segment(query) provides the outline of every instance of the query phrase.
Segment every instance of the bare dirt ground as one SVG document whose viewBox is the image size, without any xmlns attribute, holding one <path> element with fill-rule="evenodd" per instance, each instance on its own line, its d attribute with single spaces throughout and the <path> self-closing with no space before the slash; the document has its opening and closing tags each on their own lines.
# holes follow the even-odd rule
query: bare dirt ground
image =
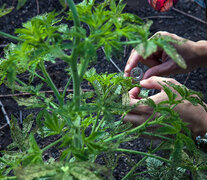
<svg viewBox="0 0 207 180">
<path fill-rule="evenodd" d="M 147 0 L 143 0 L 137 1 L 133 0 L 129 0 L 126 9 L 126 11 L 137 14 L 142 18 L 152 20 L 154 22 L 151 28 L 152 35 L 153 34 L 158 31 L 167 31 L 188 39 L 195 41 L 207 39 L 207 29 L 205 26 L 205 10 L 198 6 L 197 4 L 190 0 L 182 0 L 172 9 L 169 12 L 161 13 L 155 11 L 148 5 Z M 57 0 L 50 0 L 46 2 L 43 0 L 35 1 L 37 0 L 29 0 L 24 7 L 19 10 L 14 9 L 11 13 L 1 18 L 0 19 L 0 27 L 1 31 L 13 34 L 16 28 L 21 27 L 21 23 L 26 21 L 36 15 L 51 11 L 55 9 L 58 10 L 62 9 Z M 188 74 L 177 75 L 173 77 L 183 84 L 192 89 L 197 91 L 201 91 L 204 95 L 204 101 L 207 101 L 207 68 L 200 68 Z M 0 88 L 0 99 L 9 117 L 13 114 L 18 119 L 20 119 L 21 111 L 24 117 L 32 112 L 36 112 L 26 110 L 22 107 L 18 107 L 13 98 L 7 96 L 12 93 L 8 88 L 3 85 Z M 5 149 L 7 145 L 11 143 L 9 126 L 6 125 L 6 121 L 1 111 L 0 112 L 0 150 Z M 61 88 L 65 82 L 64 74 L 61 73 L 64 67 L 63 63 L 58 62 L 54 65 L 48 66 L 48 71 L 52 76 L 58 88 Z M 109 61 L 108 63 L 100 51 L 98 62 L 94 65 L 98 72 L 117 72 L 117 70 Z M 135 141 L 124 144 L 123 146 L 127 146 L 132 149 L 136 149 L 142 151 L 147 151 L 150 142 L 141 138 Z M 119 165 L 114 173 L 115 179 L 120 179 L 130 169 L 130 165 L 126 165 L 127 158 L 122 158 L 118 161 Z M 114 59 L 119 68 L 123 70 L 132 48 L 126 48 L 124 55 L 121 59 Z M 10 42 L 0 36 L 0 55 L 3 56 L 3 46 Z M 5 3 L 8 4 L 8 7 L 12 6 L 16 7 L 17 1 L 0 0 L 0 7 Z M 57 150 L 54 149 L 49 153 L 58 154 Z M 133 156 L 131 160 L 138 161 L 138 157 Z M 189 17 L 189 15 L 194 16 L 194 17 Z M 138 172 L 142 170 L 139 168 Z M 44 143 L 43 141 L 38 143 Z"/>
</svg>

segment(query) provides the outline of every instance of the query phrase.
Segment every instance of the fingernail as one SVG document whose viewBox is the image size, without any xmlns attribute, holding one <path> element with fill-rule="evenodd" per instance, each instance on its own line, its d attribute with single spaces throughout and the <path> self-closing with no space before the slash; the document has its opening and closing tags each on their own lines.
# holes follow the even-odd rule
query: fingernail
<svg viewBox="0 0 207 180">
<path fill-rule="evenodd" d="M 142 85 L 146 84 L 146 80 L 141 80 L 140 83 L 140 85 Z"/>
<path fill-rule="evenodd" d="M 125 68 L 125 72 L 128 72 L 130 69 L 130 65 L 128 63 Z"/>
</svg>

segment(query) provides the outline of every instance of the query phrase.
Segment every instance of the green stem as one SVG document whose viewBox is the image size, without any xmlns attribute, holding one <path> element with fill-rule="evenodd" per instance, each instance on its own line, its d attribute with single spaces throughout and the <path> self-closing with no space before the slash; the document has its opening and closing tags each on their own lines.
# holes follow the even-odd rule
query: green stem
<svg viewBox="0 0 207 180">
<path fill-rule="evenodd" d="M 137 168 L 138 167 L 149 157 L 147 156 L 146 156 L 142 158 L 136 165 L 132 167 L 130 171 L 126 174 L 122 180 L 125 180 L 131 177 L 132 174 Z M 156 147 L 151 153 L 154 153 L 160 149 L 160 148 L 165 142 L 160 143 L 162 144 L 158 144 L 160 145 Z"/>
<path fill-rule="evenodd" d="M 37 73 L 32 71 L 29 69 L 28 71 L 32 74 L 36 76 L 44 82 L 46 82 L 46 80 L 41 76 Z"/>
<path fill-rule="evenodd" d="M 10 39 L 17 41 L 25 42 L 24 41 L 24 40 L 15 36 L 8 34 L 4 32 L 0 31 L 0 36 Z"/>
<path fill-rule="evenodd" d="M 166 163 L 171 163 L 171 161 L 165 158 L 158 156 L 152 154 L 139 151 L 124 149 L 118 148 L 113 150 L 117 152 L 122 152 L 126 153 L 135 154 L 141 155 L 154 158 L 162 161 Z"/>
<path fill-rule="evenodd" d="M 43 152 L 49 149 L 54 146 L 60 142 L 65 138 L 63 137 L 61 137 L 61 138 L 57 140 L 45 147 L 41 150 Z"/>
<path fill-rule="evenodd" d="M 81 81 L 83 78 L 83 76 L 86 71 L 88 67 L 89 61 L 89 59 L 85 59 L 83 63 L 81 63 L 81 66 L 79 74 Z"/>
<path fill-rule="evenodd" d="M 158 171 L 156 170 L 147 171 L 149 170 L 145 171 L 143 171 L 135 174 L 132 176 L 138 176 L 143 174 L 156 173 Z M 122 180 L 123 180 L 123 179 L 122 178 Z"/>
<path fill-rule="evenodd" d="M 149 120 L 147 120 L 142 124 L 133 129 L 126 132 L 124 132 L 110 138 L 104 140 L 104 142 L 106 142 L 114 140 L 126 135 L 129 135 L 135 132 L 139 131 L 145 127 L 148 123 L 148 122 L 152 120 L 155 115 L 156 112 L 154 110 L 153 112 L 149 118 L 147 119 Z"/>
<path fill-rule="evenodd" d="M 68 86 L 69 86 L 72 79 L 71 77 L 70 77 L 66 85 L 65 86 L 64 90 L 62 94 L 63 99 L 64 98 L 66 94 Z"/>
<path fill-rule="evenodd" d="M 41 95 L 41 93 L 36 92 L 32 90 L 30 91 L 28 91 L 28 92 L 33 94 L 43 99 L 44 101 L 45 97 Z M 20 79 L 16 78 L 16 81 L 21 85 L 25 87 L 28 87 L 27 84 L 26 84 L 22 81 Z M 48 103 L 51 104 L 49 105 L 55 109 L 57 109 L 57 104 L 56 104 L 53 102 Z M 44 78 L 44 82 L 47 82 L 45 80 Z"/>
<path fill-rule="evenodd" d="M 150 132 L 144 132 L 141 134 L 145 135 L 157 137 L 163 139 L 167 140 L 171 142 L 174 140 L 170 138 L 168 138 L 168 137 L 157 134 Z"/>
<path fill-rule="evenodd" d="M 94 123 L 92 128 L 91 135 L 94 133 L 97 126 L 98 122 L 101 112 L 102 111 L 99 111 L 96 118 L 95 123 Z"/>
<path fill-rule="evenodd" d="M 97 132 L 105 120 L 104 116 L 98 125 L 95 131 L 96 132 Z"/>
<path fill-rule="evenodd" d="M 60 105 L 63 105 L 64 103 L 63 99 L 55 85 L 47 72 L 47 71 L 46 69 L 43 61 L 42 60 L 39 64 L 40 67 L 42 72 L 44 75 L 46 79 L 46 82 L 51 88 L 54 92 L 54 93 L 56 96 Z"/>
<path fill-rule="evenodd" d="M 72 52 L 71 57 L 70 65 L 72 70 L 73 86 L 74 92 L 73 96 L 73 100 L 75 104 L 75 108 L 78 109 L 80 106 L 80 78 L 78 74 L 77 63 L 78 56 L 77 49 L 76 47 L 78 46 L 80 42 L 80 38 L 78 37 L 74 37 L 73 42 L 74 47 L 75 47 Z M 67 0 L 67 2 L 72 12 L 74 24 L 76 28 L 77 32 L 80 26 L 80 22 L 79 17 L 77 12 L 76 7 L 73 1 L 74 0 Z"/>
<path fill-rule="evenodd" d="M 79 17 L 77 12 L 76 7 L 73 0 L 67 0 L 67 2 L 72 12 L 74 24 L 76 27 L 80 27 L 80 22 Z"/>
<path fill-rule="evenodd" d="M 11 177 L 6 177 L 6 179 L 3 178 L 3 180 L 11 180 L 9 179 L 15 180 L 13 179 L 17 180 L 17 177 L 15 176 Z"/>
</svg>

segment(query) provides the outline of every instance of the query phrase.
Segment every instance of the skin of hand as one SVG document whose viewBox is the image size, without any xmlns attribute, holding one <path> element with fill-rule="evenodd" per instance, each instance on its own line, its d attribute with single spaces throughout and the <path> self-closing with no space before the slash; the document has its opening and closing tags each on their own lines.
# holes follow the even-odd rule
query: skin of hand
<svg viewBox="0 0 207 180">
<path fill-rule="evenodd" d="M 133 49 L 125 67 L 125 76 L 129 77 L 132 69 L 137 66 L 138 63 L 140 62 L 150 67 L 145 73 L 143 79 L 146 79 L 152 76 L 162 76 L 166 75 L 182 73 L 186 73 L 191 71 L 199 67 L 207 67 L 207 41 L 199 41 L 195 42 L 190 40 L 186 40 L 174 34 L 162 31 L 155 33 L 151 38 L 159 34 L 162 36 L 168 36 L 176 40 L 185 42 L 180 45 L 176 44 L 173 44 L 177 51 L 183 58 L 187 64 L 187 68 L 185 69 L 180 68 L 161 48 L 158 48 L 157 51 L 150 56 L 146 59 L 144 59 L 139 55 L 135 49 Z"/>
<path fill-rule="evenodd" d="M 182 103 L 177 105 L 174 109 L 174 110 L 180 114 L 181 119 L 185 122 L 189 124 L 188 126 L 191 131 L 194 138 L 199 135 L 202 136 L 207 132 L 207 113 L 201 105 L 193 106 L 189 101 L 185 101 Z M 175 84 L 180 85 L 180 83 L 173 79 L 154 76 L 153 76 L 149 78 L 141 81 L 140 84 L 143 87 L 149 89 L 157 89 L 161 91 L 159 93 L 149 97 L 150 98 L 157 104 L 160 102 L 167 100 L 168 98 L 162 87 L 162 86 L 159 84 L 164 82 L 162 81 L 166 81 L 171 82 Z M 150 107 L 145 105 L 139 105 L 125 116 L 124 118 L 124 122 L 130 122 L 135 126 L 141 125 L 143 123 L 149 118 L 153 111 L 154 110 Z M 137 86 L 129 91 L 130 104 L 133 105 L 137 103 L 141 98 L 139 98 L 140 89 Z M 178 97 L 177 98 L 181 97 L 177 93 Z M 150 131 L 152 130 L 153 131 L 155 129 L 149 129 Z"/>
</svg>

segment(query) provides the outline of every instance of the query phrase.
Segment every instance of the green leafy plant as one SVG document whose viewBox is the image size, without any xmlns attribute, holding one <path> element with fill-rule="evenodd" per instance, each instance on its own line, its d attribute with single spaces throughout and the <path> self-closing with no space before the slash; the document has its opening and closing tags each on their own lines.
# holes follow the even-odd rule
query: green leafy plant
<svg viewBox="0 0 207 180">
<path fill-rule="evenodd" d="M 14 8 L 5 8 L 6 5 L 5 4 L 1 7 L 0 8 L 0 17 L 5 16 L 5 15 L 10 13 L 13 9 Z"/>
<path fill-rule="evenodd" d="M 114 156 L 114 152 L 129 154 L 136 154 L 144 157 L 133 166 L 123 179 L 141 176 L 133 173 L 140 166 L 146 163 L 147 168 L 145 172 L 154 177 L 158 174 L 153 173 L 159 166 L 163 166 L 163 172 L 177 172 L 176 178 L 184 175 L 187 170 L 191 171 L 194 177 L 201 176 L 206 168 L 205 161 L 201 161 L 200 155 L 206 158 L 196 147 L 191 137 L 190 132 L 174 108 L 186 99 L 195 105 L 199 104 L 203 105 L 200 99 L 197 92 L 192 91 L 183 86 L 178 86 L 167 82 L 162 85 L 164 90 L 168 96 L 168 100 L 156 104 L 148 98 L 135 105 L 145 104 L 153 108 L 153 113 L 146 122 L 135 128 L 128 124 L 123 124 L 123 116 L 135 107 L 129 106 L 127 102 L 122 103 L 121 96 L 139 84 L 132 84 L 131 78 L 127 78 L 120 74 L 97 74 L 94 68 L 88 69 L 97 59 L 97 50 L 103 47 L 105 51 L 105 55 L 108 60 L 114 52 L 121 51 L 124 45 L 133 45 L 144 58 L 156 51 L 158 45 L 167 51 L 165 52 L 182 67 L 186 67 L 183 59 L 170 44 L 174 40 L 157 36 L 148 40 L 151 22 L 144 22 L 137 16 L 123 12 L 125 5 L 122 1 L 108 0 L 98 3 L 93 0 L 84 0 L 76 6 L 72 0 L 62 1 L 70 6 L 70 10 L 63 15 L 56 12 L 52 12 L 34 17 L 29 21 L 23 24 L 22 28 L 16 30 L 17 37 L 3 32 L 0 35 L 17 41 L 16 45 L 12 43 L 4 49 L 5 57 L 0 59 L 0 71 L 1 83 L 4 83 L 14 91 L 26 92 L 32 95 L 28 98 L 16 99 L 19 104 L 39 110 L 36 117 L 30 115 L 23 122 L 23 128 L 19 127 L 14 117 L 12 121 L 11 131 L 13 142 L 7 150 L 2 152 L 3 156 L 0 159 L 0 177 L 7 179 L 53 179 L 102 179 L 106 176 L 111 179 L 113 175 L 107 167 L 114 169 L 118 158 Z M 120 148 L 120 144 L 137 138 L 142 135 L 148 135 L 158 137 L 165 140 L 155 147 L 146 152 Z M 55 63 L 57 59 L 64 61 L 67 65 L 66 69 L 68 81 L 63 91 L 59 91 L 46 69 L 47 62 Z M 43 159 L 43 154 L 53 147 L 59 147 L 61 154 L 56 162 L 52 157 L 48 160 Z M 36 140 L 37 134 L 43 138 L 54 137 L 57 139 L 42 148 Z M 109 157 L 105 167 L 96 164 L 95 161 L 103 152 Z M 86 79 L 93 88 L 90 92 L 82 92 L 82 83 Z M 54 96 L 48 97 L 42 90 L 43 85 L 53 90 Z M 154 154 L 161 149 L 169 151 L 169 156 L 164 158 Z M 27 81 L 23 81 L 18 75 L 27 72 L 31 75 Z M 160 125 L 156 132 L 149 133 L 146 128 Z M 67 96 L 66 92 L 71 83 L 73 87 L 73 93 Z M 62 23 L 63 19 L 73 22 L 73 26 Z M 177 95 L 170 88 L 174 89 L 182 97 L 177 100 Z M 39 79 L 39 84 L 34 85 L 34 79 Z M 36 126 L 31 128 L 34 120 Z"/>
<path fill-rule="evenodd" d="M 18 0 L 17 9 L 19 9 L 23 7 L 27 1 L 28 0 Z M 67 7 L 67 1 L 65 0 L 59 0 L 60 3 L 64 8 Z"/>
</svg>

